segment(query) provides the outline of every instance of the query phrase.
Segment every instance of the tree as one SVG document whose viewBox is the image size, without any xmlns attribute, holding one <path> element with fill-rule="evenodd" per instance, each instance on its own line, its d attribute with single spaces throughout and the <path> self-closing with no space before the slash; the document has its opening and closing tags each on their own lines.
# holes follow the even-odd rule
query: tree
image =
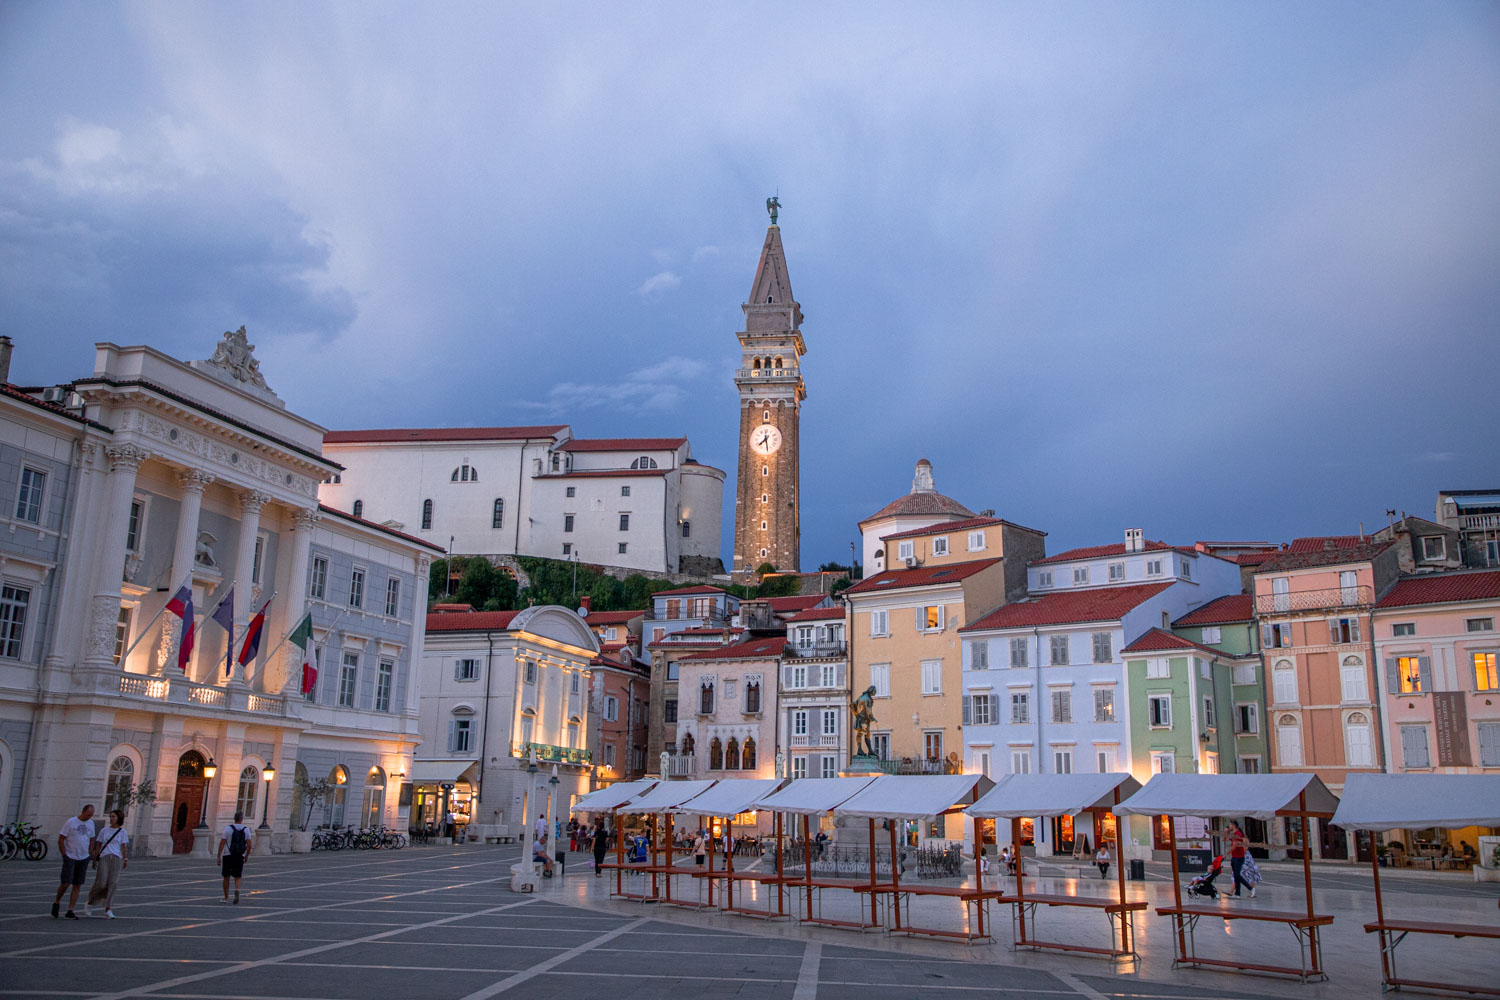
<svg viewBox="0 0 1500 1000">
<path fill-rule="evenodd" d="M 514 609 L 517 605 L 517 583 L 511 575 L 499 569 L 486 558 L 457 556 L 449 560 L 437 560 L 433 566 L 429 582 L 429 605 L 442 602 L 469 604 L 477 610 L 489 611 Z M 450 568 L 455 578 L 450 580 Z"/>
<path fill-rule="evenodd" d="M 325 801 L 335 786 L 325 778 L 308 779 L 299 775 L 295 780 L 296 788 L 306 808 L 306 812 L 302 820 L 300 829 L 305 831 L 310 820 L 315 807 Z"/>
</svg>

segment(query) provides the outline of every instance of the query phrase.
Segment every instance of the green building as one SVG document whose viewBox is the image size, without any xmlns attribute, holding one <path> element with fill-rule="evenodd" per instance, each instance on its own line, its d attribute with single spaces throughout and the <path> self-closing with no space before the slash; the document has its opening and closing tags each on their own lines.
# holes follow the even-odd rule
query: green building
<svg viewBox="0 0 1500 1000">
<path fill-rule="evenodd" d="M 1171 626 L 1175 634 L 1199 645 L 1220 651 L 1229 657 L 1233 704 L 1222 746 L 1218 749 L 1220 770 L 1226 773 L 1265 773 L 1271 770 L 1271 756 L 1267 739 L 1265 692 L 1259 633 L 1254 619 L 1252 594 L 1237 594 L 1218 598 L 1178 619 Z"/>
</svg>

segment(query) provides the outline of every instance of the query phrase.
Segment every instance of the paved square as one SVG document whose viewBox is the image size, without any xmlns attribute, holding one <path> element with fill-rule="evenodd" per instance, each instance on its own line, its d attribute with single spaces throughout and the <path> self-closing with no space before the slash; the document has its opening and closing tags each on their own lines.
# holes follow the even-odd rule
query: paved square
<svg viewBox="0 0 1500 1000">
<path fill-rule="evenodd" d="M 844 932 L 609 900 L 610 880 L 591 878 L 577 862 L 571 875 L 545 882 L 537 896 L 512 895 L 507 885 L 516 847 L 459 847 L 251 858 L 240 905 L 222 905 L 217 871 L 208 861 L 141 858 L 126 871 L 116 903 L 117 919 L 52 920 L 47 914 L 57 865 L 10 862 L 0 869 L 0 997 L 139 997 L 368 1000 L 372 997 L 477 1000 L 500 996 L 566 1000 L 738 998 L 745 1000 L 1018 1000 L 1025 997 L 1089 1000 L 1237 1000 L 1261 996 L 1370 997 L 1378 994 L 1378 955 L 1349 915 L 1329 948 L 1330 958 L 1346 949 L 1349 961 L 1330 961 L 1333 982 L 1306 986 L 1275 979 L 1171 969 L 1169 939 L 1157 920 L 1141 917 L 1143 959 L 1134 968 L 1073 956 L 1010 952 L 1008 917 L 996 910 L 998 944 L 977 947 Z M 1494 910 L 1494 889 L 1444 882 L 1394 887 L 1401 906 L 1434 896 L 1438 907 Z M 1337 869 L 1319 876 L 1321 902 L 1343 896 L 1358 911 L 1361 872 Z M 1458 963 L 1500 974 L 1500 959 L 1479 949 L 1454 950 Z M 1162 893 L 1161 880 L 1132 890 Z M 1077 872 L 1059 871 L 1058 888 L 1071 879 Z"/>
</svg>

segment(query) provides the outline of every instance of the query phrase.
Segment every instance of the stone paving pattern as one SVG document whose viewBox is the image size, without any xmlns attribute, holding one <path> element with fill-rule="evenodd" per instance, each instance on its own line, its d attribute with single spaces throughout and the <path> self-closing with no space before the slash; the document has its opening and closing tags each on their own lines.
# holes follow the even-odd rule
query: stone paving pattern
<svg viewBox="0 0 1500 1000">
<path fill-rule="evenodd" d="M 117 919 L 52 920 L 48 914 L 57 863 L 10 862 L 0 868 L 0 996 L 10 1000 L 47 997 L 318 998 L 357 1000 L 390 997 L 473 1000 L 499 996 L 567 1000 L 739 998 L 746 1000 L 999 1000 L 1025 997 L 1166 1000 L 1232 1000 L 1268 996 L 1332 998 L 1378 996 L 1378 952 L 1359 926 L 1374 914 L 1367 873 L 1349 867 L 1318 872 L 1319 904 L 1339 917 L 1325 941 L 1331 982 L 1310 985 L 1270 978 L 1171 968 L 1169 925 L 1152 914 L 1139 918 L 1142 960 L 1118 965 L 1087 957 L 1011 951 L 1008 907 L 995 910 L 997 945 L 977 946 L 838 931 L 610 900 L 611 879 L 594 879 L 579 855 L 566 876 L 544 882 L 538 895 L 512 895 L 506 883 L 518 849 L 473 846 L 250 858 L 243 899 L 238 906 L 221 904 L 218 871 L 205 861 L 143 858 L 126 871 L 116 903 Z M 1389 905 L 1414 918 L 1496 921 L 1497 887 L 1447 879 L 1390 878 Z M 1500 956 L 1486 944 L 1433 939 L 1407 959 L 1469 981 L 1500 981 Z M 1271 948 L 1295 956 L 1289 933 L 1258 935 L 1203 926 L 1200 952 Z M 1057 937 L 1104 936 L 1097 913 L 1043 912 L 1044 928 Z M 1287 909 L 1291 892 L 1300 890 L 1300 869 L 1266 865 L 1269 886 L 1259 893 Z M 1099 891 L 1066 865 L 1049 865 L 1042 891 Z M 1156 871 L 1148 884 L 1132 883 L 1131 894 L 1159 898 L 1171 888 Z M 923 919 L 958 919 L 952 905 Z"/>
</svg>

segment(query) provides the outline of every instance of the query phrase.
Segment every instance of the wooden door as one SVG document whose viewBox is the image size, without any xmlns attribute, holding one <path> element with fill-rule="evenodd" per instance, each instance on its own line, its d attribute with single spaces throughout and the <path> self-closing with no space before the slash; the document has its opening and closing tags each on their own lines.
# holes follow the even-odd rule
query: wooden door
<svg viewBox="0 0 1500 1000">
<path fill-rule="evenodd" d="M 179 777 L 177 781 L 171 824 L 171 834 L 174 854 L 190 853 L 195 839 L 193 831 L 201 818 L 204 798 L 205 782 L 202 778 Z"/>
</svg>

